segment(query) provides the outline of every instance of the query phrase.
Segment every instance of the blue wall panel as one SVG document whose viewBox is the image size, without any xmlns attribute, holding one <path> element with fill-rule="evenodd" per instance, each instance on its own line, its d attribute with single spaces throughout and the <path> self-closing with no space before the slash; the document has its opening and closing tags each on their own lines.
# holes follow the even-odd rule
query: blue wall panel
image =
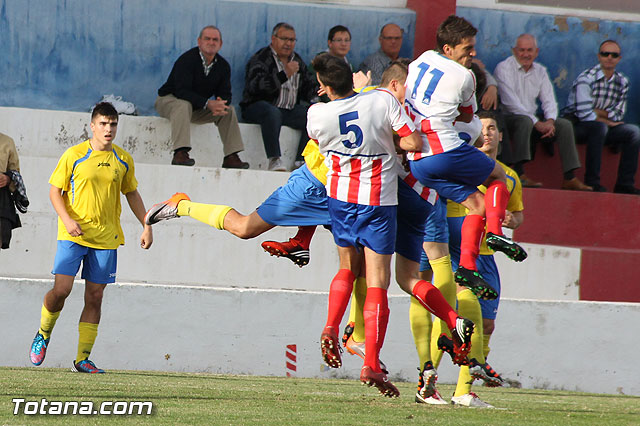
<svg viewBox="0 0 640 426">
<path fill-rule="evenodd" d="M 404 28 L 406 35 L 401 55 L 411 57 L 415 27 L 415 13 L 409 10 L 344 7 L 292 2 L 269 3 L 214 0 L 114 0 L 110 2 L 91 0 L 0 0 L 0 58 L 0 105 L 34 108 L 85 111 L 105 94 L 121 95 L 124 99 L 135 103 L 141 114 L 154 114 L 153 105 L 158 88 L 163 84 L 177 56 L 195 45 L 199 29 L 212 23 L 221 29 L 224 43 L 220 53 L 231 63 L 234 104 L 239 102 L 244 84 L 244 66 L 253 53 L 270 42 L 270 31 L 277 22 L 286 21 L 296 28 L 298 41 L 296 49 L 308 63 L 316 53 L 326 49 L 326 34 L 333 25 L 342 24 L 350 28 L 353 37 L 352 50 L 347 58 L 355 65 L 379 47 L 377 37 L 381 26 L 392 21 Z"/>
<path fill-rule="evenodd" d="M 621 45 L 623 57 L 617 69 L 626 75 L 630 83 L 626 121 L 636 123 L 640 122 L 640 74 L 634 64 L 640 63 L 640 50 L 637 46 L 640 39 L 640 22 L 621 22 L 550 15 L 534 14 L 472 8 L 458 8 L 457 13 L 466 18 L 478 28 L 477 45 L 478 56 L 487 66 L 491 72 L 499 62 L 511 54 L 511 48 L 515 43 L 515 39 L 522 33 L 530 33 L 536 36 L 540 50 L 538 61 L 547 67 L 556 90 L 556 96 L 560 109 L 566 105 L 567 97 L 573 81 L 584 70 L 597 64 L 597 54 L 600 43 L 607 39 L 614 39 Z"/>
</svg>

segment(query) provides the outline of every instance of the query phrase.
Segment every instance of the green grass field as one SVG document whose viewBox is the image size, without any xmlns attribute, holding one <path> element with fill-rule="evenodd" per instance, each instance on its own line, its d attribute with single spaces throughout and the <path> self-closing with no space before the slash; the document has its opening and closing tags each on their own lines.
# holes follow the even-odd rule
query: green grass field
<svg viewBox="0 0 640 426">
<path fill-rule="evenodd" d="M 469 425 L 640 425 L 640 398 L 618 395 L 601 395 L 559 391 L 476 388 L 478 394 L 499 409 L 487 410 L 448 406 L 429 406 L 414 403 L 415 384 L 411 383 L 396 383 L 401 393 L 401 398 L 391 400 L 379 396 L 374 388 L 368 388 L 350 380 L 329 380 L 200 374 L 127 371 L 111 371 L 103 375 L 75 374 L 63 369 L 17 368 L 0 368 L 0 424 L 105 424 L 109 423 L 146 424 L 309 424 L 398 425 L 402 424 Z M 50 401 L 93 401 L 96 405 L 104 401 L 153 401 L 153 415 L 108 416 L 104 415 L 14 415 L 13 398 L 23 398 L 27 401 L 40 401 L 43 397 Z M 445 399 L 453 393 L 453 385 L 440 385 L 439 389 Z"/>
</svg>

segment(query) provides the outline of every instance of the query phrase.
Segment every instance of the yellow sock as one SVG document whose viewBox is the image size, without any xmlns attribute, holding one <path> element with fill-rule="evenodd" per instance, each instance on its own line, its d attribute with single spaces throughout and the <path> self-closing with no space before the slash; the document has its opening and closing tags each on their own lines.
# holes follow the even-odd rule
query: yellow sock
<svg viewBox="0 0 640 426">
<path fill-rule="evenodd" d="M 491 336 L 490 334 L 486 334 L 484 335 L 483 336 L 483 352 L 485 360 L 485 362 L 487 357 L 488 357 L 490 350 L 489 343 Z"/>
<path fill-rule="evenodd" d="M 454 394 L 455 398 L 469 393 L 471 392 L 472 379 L 470 375 L 468 366 L 461 366 L 459 372 L 459 376 L 456 388 Z"/>
<path fill-rule="evenodd" d="M 61 311 L 51 313 L 43 304 L 41 310 L 41 325 L 40 323 L 39 333 L 43 335 L 45 339 L 49 339 L 50 335 L 61 312 Z"/>
<path fill-rule="evenodd" d="M 364 324 L 363 309 L 367 293 L 366 279 L 363 277 L 359 277 L 355 280 L 354 285 L 352 298 L 351 313 L 353 313 L 353 320 L 355 324 L 352 336 L 354 341 L 359 342 L 365 342 L 365 329 Z M 350 322 L 351 320 L 351 314 L 350 316 Z"/>
<path fill-rule="evenodd" d="M 445 299 L 453 309 L 456 309 L 456 296 L 457 286 L 454 280 L 450 256 L 446 256 L 433 260 L 429 260 L 433 273 L 433 285 L 439 289 Z M 430 345 L 434 366 L 438 367 L 444 353 L 437 348 L 437 341 L 440 335 L 443 333 L 450 337 L 450 331 L 443 320 L 434 318 Z"/>
<path fill-rule="evenodd" d="M 224 230 L 224 219 L 226 215 L 232 208 L 228 206 L 224 205 L 205 204 L 192 202 L 188 200 L 182 200 L 178 205 L 178 216 L 188 216 L 192 218 L 216 228 L 220 230 Z"/>
<path fill-rule="evenodd" d="M 483 344 L 483 333 L 481 308 L 477 297 L 468 289 L 464 289 L 457 294 L 458 304 L 458 313 L 462 316 L 473 321 L 475 325 L 474 332 L 471 339 L 471 349 L 469 355 L 469 359 L 474 358 L 480 363 L 484 363 Z M 473 381 L 470 375 L 468 366 L 461 366 L 460 368 L 458 380 L 454 396 L 461 396 L 470 393 Z"/>
<path fill-rule="evenodd" d="M 93 346 L 97 336 L 98 324 L 95 324 L 83 322 L 79 322 L 78 328 L 79 332 L 79 339 L 77 355 L 75 362 L 78 362 L 87 359 L 90 355 Z"/>
<path fill-rule="evenodd" d="M 481 308 L 477 297 L 469 289 L 465 289 L 458 293 L 458 311 L 459 315 L 472 321 L 475 325 L 474 332 L 471 339 L 471 348 L 469 354 L 469 359 L 475 358 L 478 362 L 483 363 L 485 362 L 483 345 L 483 326 Z"/>
<path fill-rule="evenodd" d="M 410 323 L 411 329 L 419 358 L 420 363 L 419 367 L 422 369 L 425 362 L 432 361 L 431 354 L 430 343 L 429 345 L 432 324 L 431 315 L 420 303 L 415 297 L 410 297 L 411 302 L 409 311 Z"/>
</svg>

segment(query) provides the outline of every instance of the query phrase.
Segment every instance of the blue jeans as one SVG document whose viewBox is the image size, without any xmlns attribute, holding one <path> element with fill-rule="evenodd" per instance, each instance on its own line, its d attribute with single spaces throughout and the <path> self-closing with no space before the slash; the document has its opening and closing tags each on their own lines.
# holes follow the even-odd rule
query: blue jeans
<svg viewBox="0 0 640 426">
<path fill-rule="evenodd" d="M 634 185 L 635 175 L 637 170 L 640 145 L 640 129 L 634 124 L 622 124 L 614 127 L 610 127 L 600 121 L 582 121 L 574 124 L 576 140 L 586 143 L 585 183 L 591 186 L 600 184 L 601 155 L 604 145 L 620 146 L 621 152 L 616 185 L 630 186 Z"/>
<path fill-rule="evenodd" d="M 281 153 L 279 141 L 280 130 L 282 125 L 290 127 L 297 130 L 301 130 L 300 138 L 296 155 L 296 160 L 302 160 L 302 152 L 308 140 L 308 136 L 306 130 L 307 114 L 308 106 L 296 105 L 290 110 L 279 108 L 266 101 L 259 101 L 242 108 L 242 116 L 244 120 L 250 123 L 255 123 L 260 125 L 267 158 L 280 157 Z"/>
</svg>

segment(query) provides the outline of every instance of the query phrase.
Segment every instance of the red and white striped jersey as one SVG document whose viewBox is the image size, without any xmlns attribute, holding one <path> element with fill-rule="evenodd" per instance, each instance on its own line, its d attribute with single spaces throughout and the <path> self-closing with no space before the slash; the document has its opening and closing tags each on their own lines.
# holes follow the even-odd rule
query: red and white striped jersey
<svg viewBox="0 0 640 426">
<path fill-rule="evenodd" d="M 436 190 L 425 186 L 419 182 L 417 178 L 409 171 L 405 171 L 404 167 L 400 167 L 398 173 L 398 177 L 406 183 L 415 191 L 426 201 L 430 204 L 434 205 L 438 198 L 438 194 Z"/>
<path fill-rule="evenodd" d="M 415 127 L 396 98 L 388 91 L 382 88 L 326 103 L 316 103 L 308 109 L 307 130 L 309 137 L 317 141 L 329 170 L 327 174 L 327 193 L 329 197 L 342 201 L 356 204 L 378 206 L 397 205 L 397 159 L 393 139 L 393 130 L 403 137 L 413 133 Z"/>
<path fill-rule="evenodd" d="M 409 71 L 406 82 L 407 87 L 405 104 L 409 115 L 413 120 L 423 139 L 423 146 L 421 151 L 409 152 L 407 157 L 411 160 L 416 160 L 426 156 L 437 154 L 454 149 L 466 142 L 461 140 L 453 126 L 456 118 L 462 111 L 471 113 L 477 110 L 475 95 L 475 78 L 470 70 L 434 50 L 425 52 L 409 65 Z"/>
</svg>

